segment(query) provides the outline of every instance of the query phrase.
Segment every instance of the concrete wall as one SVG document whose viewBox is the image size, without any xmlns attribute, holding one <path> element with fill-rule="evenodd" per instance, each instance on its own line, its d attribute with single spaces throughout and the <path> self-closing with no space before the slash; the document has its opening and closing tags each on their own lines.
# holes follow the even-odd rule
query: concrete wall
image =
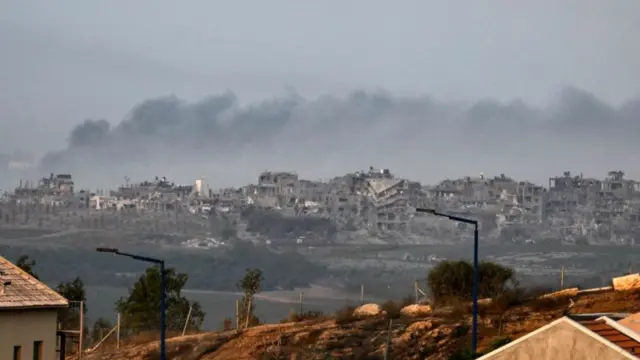
<svg viewBox="0 0 640 360">
<path fill-rule="evenodd" d="M 33 351 L 34 341 L 42 341 L 43 345 L 43 360 L 54 360 L 58 357 L 56 356 L 57 328 L 57 314 L 56 310 L 25 310 L 23 311 L 0 311 L 0 359 L 12 360 L 14 346 L 21 345 L 21 358 L 24 360 L 29 360 L 33 359 Z"/>
<path fill-rule="evenodd" d="M 593 337 L 565 322 L 560 322 L 554 326 L 519 343 L 492 356 L 484 357 L 481 359 L 502 360 L 617 360 L 628 359 L 630 358 L 607 346 Z"/>
</svg>

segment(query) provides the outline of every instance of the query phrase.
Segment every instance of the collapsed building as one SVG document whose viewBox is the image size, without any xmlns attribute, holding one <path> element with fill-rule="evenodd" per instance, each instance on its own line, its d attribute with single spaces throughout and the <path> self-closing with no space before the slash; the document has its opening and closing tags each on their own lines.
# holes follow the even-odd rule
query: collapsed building
<svg viewBox="0 0 640 360">
<path fill-rule="evenodd" d="M 192 185 L 178 185 L 163 177 L 132 184 L 128 182 L 105 195 L 103 191 L 76 190 L 72 175 L 60 174 L 43 178 L 35 184 L 23 181 L 10 197 L 17 202 L 36 202 L 99 210 L 139 210 L 164 212 L 178 210 L 200 215 L 215 214 L 227 223 L 242 227 L 242 212 L 249 207 L 275 213 L 288 224 L 303 224 L 289 219 L 309 219 L 313 231 L 318 231 L 320 224 L 333 224 L 342 234 L 360 233 L 373 237 L 406 239 L 413 242 L 428 239 L 465 239 L 471 233 L 461 224 L 420 219 L 414 208 L 427 207 L 478 219 L 482 236 L 489 241 L 529 242 L 544 241 L 558 241 L 568 243 L 603 243 L 636 244 L 636 234 L 640 233 L 640 184 L 627 178 L 622 171 L 611 171 L 602 179 L 573 175 L 568 170 L 560 176 L 550 177 L 548 187 L 526 181 L 518 181 L 503 174 L 491 177 L 483 175 L 444 180 L 433 186 L 424 186 L 418 182 L 395 176 L 390 169 L 369 167 L 368 171 L 358 171 L 323 181 L 302 180 L 295 172 L 265 171 L 259 174 L 256 183 L 241 187 L 216 190 L 209 189 L 201 178 Z M 314 238 L 313 234 L 303 234 L 299 236 Z"/>
<path fill-rule="evenodd" d="M 365 205 L 363 206 L 366 210 L 362 213 L 366 218 L 368 224 L 378 230 L 391 230 L 395 231 L 408 232 L 410 219 L 408 210 L 409 202 L 409 193 L 408 182 L 403 179 L 399 179 L 390 173 L 389 169 L 381 169 L 377 171 L 371 167 L 368 173 L 360 173 L 362 184 L 361 191 L 365 198 Z"/>
<path fill-rule="evenodd" d="M 38 204 L 51 206 L 87 208 L 89 196 L 86 190 L 75 191 L 75 185 L 71 174 L 59 174 L 55 175 L 52 173 L 47 177 L 43 177 L 36 183 L 29 181 L 20 180 L 19 184 L 10 196 L 10 199 L 18 204 Z"/>
<path fill-rule="evenodd" d="M 518 181 L 503 174 L 493 177 L 479 176 L 445 180 L 434 186 L 423 186 L 418 182 L 396 177 L 389 169 L 369 167 L 368 171 L 359 171 L 325 181 L 301 180 L 296 173 L 265 171 L 259 175 L 257 184 L 246 186 L 236 193 L 235 202 L 239 207 L 241 199 L 247 199 L 245 204 L 278 212 L 287 216 L 311 216 L 329 219 L 345 231 L 369 230 L 369 236 L 405 236 L 431 234 L 433 238 L 443 237 L 442 233 L 432 233 L 433 223 L 416 220 L 415 207 L 435 208 L 463 216 L 473 217 L 480 220 L 482 234 L 490 240 L 520 242 L 550 240 L 573 242 L 580 238 L 589 243 L 608 241 L 634 243 L 633 230 L 640 222 L 640 194 L 637 182 L 625 178 L 622 171 L 612 171 L 602 180 L 580 176 L 572 176 L 570 172 L 549 179 L 549 188 L 526 181 Z M 469 233 L 462 224 L 443 225 L 448 237 L 465 238 Z"/>
</svg>

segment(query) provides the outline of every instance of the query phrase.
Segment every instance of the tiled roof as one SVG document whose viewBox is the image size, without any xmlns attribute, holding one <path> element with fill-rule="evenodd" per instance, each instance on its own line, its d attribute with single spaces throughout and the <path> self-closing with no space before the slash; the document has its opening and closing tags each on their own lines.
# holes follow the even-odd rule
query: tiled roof
<svg viewBox="0 0 640 360">
<path fill-rule="evenodd" d="M 564 333 L 565 334 L 560 336 L 567 336 L 567 341 L 575 341 L 577 333 L 569 335 L 568 330 L 572 327 L 577 331 L 587 335 L 592 339 L 618 353 L 625 359 L 640 359 L 640 354 L 637 349 L 640 349 L 640 338 L 632 332 L 610 319 L 605 317 L 590 321 L 574 321 L 570 317 L 564 316 L 512 342 L 478 358 L 477 360 L 487 360 L 497 358 L 511 358 L 500 355 L 514 356 L 517 347 L 528 342 L 530 347 L 540 347 L 535 351 L 542 351 L 543 354 L 548 347 L 549 340 L 540 342 L 535 337 L 556 327 L 560 327 L 560 333 L 557 332 L 550 335 L 553 336 Z M 563 359 L 576 358 L 574 351 L 580 352 L 583 359 L 587 353 L 583 347 L 579 349 L 564 348 L 566 341 L 559 339 L 561 341 L 556 341 L 553 349 L 548 348 L 551 352 L 546 355 L 555 354 L 555 358 Z M 527 349 L 525 344 L 525 350 L 530 352 L 531 348 Z"/>
<path fill-rule="evenodd" d="M 639 334 L 640 336 L 640 312 L 638 312 L 618 321 L 618 323 L 635 332 Z"/>
<path fill-rule="evenodd" d="M 636 340 L 610 325 L 603 318 L 602 320 L 586 321 L 579 323 L 592 332 L 623 349 L 639 358 L 640 358 L 640 341 Z"/>
<path fill-rule="evenodd" d="M 28 308 L 55 308 L 68 306 L 68 300 L 44 284 L 22 270 L 4 257 L 0 256 L 0 310 L 4 310 Z M 3 284 L 10 282 L 7 286 Z"/>
</svg>

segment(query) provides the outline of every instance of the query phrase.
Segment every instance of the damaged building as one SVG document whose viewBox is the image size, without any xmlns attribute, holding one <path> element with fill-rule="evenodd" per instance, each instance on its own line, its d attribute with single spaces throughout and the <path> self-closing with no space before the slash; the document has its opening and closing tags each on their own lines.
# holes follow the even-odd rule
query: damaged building
<svg viewBox="0 0 640 360">
<path fill-rule="evenodd" d="M 362 194 L 365 198 L 366 213 L 362 214 L 367 218 L 367 223 L 372 226 L 377 230 L 388 230 L 404 232 L 408 232 L 410 218 L 408 209 L 409 203 L 409 191 L 408 182 L 403 179 L 399 179 L 392 175 L 389 169 L 381 169 L 377 171 L 370 167 L 369 173 L 362 173 Z"/>
<path fill-rule="evenodd" d="M 395 176 L 390 169 L 369 167 L 367 171 L 358 171 L 320 181 L 302 179 L 293 171 L 265 171 L 257 175 L 257 183 L 237 188 L 209 189 L 200 178 L 192 185 L 178 185 L 164 177 L 137 183 L 127 183 L 105 195 L 105 191 L 76 190 L 71 174 L 51 174 L 34 184 L 28 181 L 22 182 L 10 196 L 11 202 L 48 203 L 77 209 L 139 211 L 164 213 L 181 211 L 198 217 L 217 216 L 236 227 L 239 232 L 245 235 L 242 213 L 247 214 L 247 209 L 257 209 L 268 218 L 283 223 L 277 227 L 286 233 L 283 237 L 296 235 L 295 242 L 313 239 L 317 244 L 330 232 L 332 241 L 348 241 L 353 238 L 374 238 L 409 243 L 466 240 L 472 233 L 461 224 L 416 215 L 415 208 L 435 208 L 445 212 L 478 219 L 483 240 L 497 242 L 528 242 L 549 241 L 566 243 L 609 244 L 631 245 L 637 243 L 636 234 L 640 234 L 640 187 L 638 182 L 626 177 L 622 170 L 611 171 L 601 178 L 574 175 L 569 170 L 558 176 L 550 177 L 547 187 L 524 180 L 516 180 L 504 174 L 497 176 L 467 176 L 457 179 L 446 179 L 433 186 L 424 186 L 419 182 Z M 254 227 L 271 236 L 277 233 L 269 230 L 268 222 L 253 221 Z M 295 231 L 286 230 L 291 223 L 298 227 Z"/>
</svg>

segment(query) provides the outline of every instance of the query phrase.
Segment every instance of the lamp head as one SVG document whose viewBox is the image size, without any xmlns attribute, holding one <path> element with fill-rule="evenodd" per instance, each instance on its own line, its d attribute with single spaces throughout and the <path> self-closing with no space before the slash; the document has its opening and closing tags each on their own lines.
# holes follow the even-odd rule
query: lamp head
<svg viewBox="0 0 640 360">
<path fill-rule="evenodd" d="M 430 214 L 434 214 L 436 213 L 435 209 L 421 208 L 416 208 L 416 212 L 426 213 Z"/>
</svg>

